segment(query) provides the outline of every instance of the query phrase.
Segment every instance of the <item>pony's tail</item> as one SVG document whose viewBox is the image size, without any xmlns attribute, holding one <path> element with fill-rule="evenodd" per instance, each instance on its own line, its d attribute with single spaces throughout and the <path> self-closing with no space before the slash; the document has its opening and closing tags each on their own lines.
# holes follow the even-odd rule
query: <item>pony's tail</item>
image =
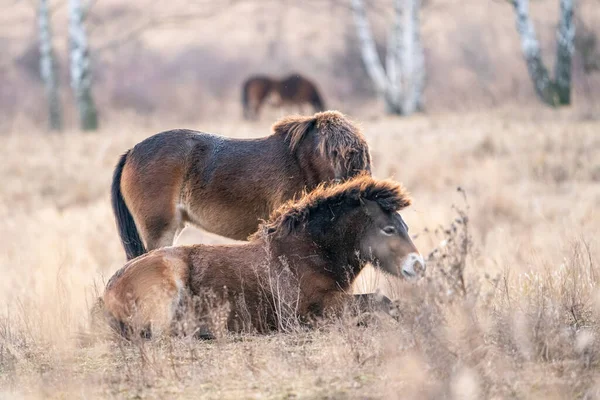
<svg viewBox="0 0 600 400">
<path fill-rule="evenodd" d="M 111 195 L 112 205 L 116 223 L 118 229 L 122 244 L 125 250 L 128 261 L 147 252 L 142 242 L 140 237 L 132 215 L 126 205 L 121 192 L 121 177 L 123 169 L 130 151 L 122 155 L 115 169 L 112 182 Z"/>
<path fill-rule="evenodd" d="M 323 100 L 316 88 L 313 91 L 311 98 L 311 103 L 317 112 L 325 111 L 325 105 Z"/>
<path fill-rule="evenodd" d="M 120 335 L 126 339 L 130 339 L 131 330 L 129 326 L 112 315 L 106 307 L 102 297 L 98 297 L 91 310 L 90 311 L 91 328 L 94 334 L 106 334 L 115 333 Z"/>
</svg>

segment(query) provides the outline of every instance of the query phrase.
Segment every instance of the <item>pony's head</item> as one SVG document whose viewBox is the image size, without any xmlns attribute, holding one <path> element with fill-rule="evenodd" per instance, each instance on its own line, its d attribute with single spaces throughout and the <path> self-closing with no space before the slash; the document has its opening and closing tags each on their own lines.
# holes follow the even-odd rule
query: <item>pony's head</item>
<svg viewBox="0 0 600 400">
<path fill-rule="evenodd" d="M 359 127 L 338 111 L 326 111 L 317 113 L 312 116 L 290 116 L 282 119 L 272 126 L 273 132 L 283 136 L 292 151 L 306 158 L 318 155 L 319 160 L 313 160 L 313 164 L 325 175 L 329 175 L 329 180 L 345 180 L 363 173 L 371 174 L 371 160 L 368 145 Z"/>
<path fill-rule="evenodd" d="M 358 260 L 356 274 L 368 261 L 387 273 L 408 278 L 420 277 L 424 273 L 425 267 L 424 261 L 408 234 L 408 227 L 398 212 L 411 204 L 411 200 L 407 192 L 400 184 L 390 180 L 376 180 L 364 174 L 340 184 L 334 185 L 321 185 L 296 202 L 291 201 L 275 211 L 270 222 L 264 223 L 257 234 L 278 237 L 293 235 L 301 237 L 304 232 L 309 240 L 315 243 L 321 251 L 325 252 L 328 260 L 346 265 L 353 260 Z"/>
<path fill-rule="evenodd" d="M 369 217 L 360 245 L 360 253 L 364 260 L 372 262 L 374 266 L 388 273 L 410 279 L 421 277 L 425 271 L 425 263 L 423 258 L 412 241 L 408 233 L 409 228 L 398 211 L 410 204 L 410 199 L 406 198 L 398 209 L 381 207 L 377 200 L 367 200 L 363 206 Z"/>
</svg>

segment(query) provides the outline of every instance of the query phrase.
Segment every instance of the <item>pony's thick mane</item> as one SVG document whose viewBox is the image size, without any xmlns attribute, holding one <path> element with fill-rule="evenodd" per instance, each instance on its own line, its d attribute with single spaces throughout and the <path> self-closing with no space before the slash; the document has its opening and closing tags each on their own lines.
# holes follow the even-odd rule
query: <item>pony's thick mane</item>
<svg viewBox="0 0 600 400">
<path fill-rule="evenodd" d="M 334 163 L 350 163 L 354 157 L 361 157 L 360 164 L 364 166 L 370 166 L 370 156 L 368 150 L 368 145 L 359 127 L 339 111 L 325 111 L 317 113 L 312 116 L 289 116 L 281 119 L 272 126 L 273 134 L 283 136 L 292 151 L 296 150 L 302 141 L 312 129 L 317 129 L 319 136 L 319 152 Z"/>
<path fill-rule="evenodd" d="M 303 195 L 299 200 L 290 200 L 273 212 L 269 220 L 262 223 L 256 233 L 252 235 L 251 239 L 273 235 L 285 235 L 295 232 L 302 225 L 315 215 L 320 210 L 333 210 L 342 207 L 358 207 L 365 201 L 374 201 L 385 211 L 392 212 L 398 211 L 410 205 L 411 201 L 410 195 L 402 185 L 392 180 L 375 180 L 366 174 L 362 174 L 341 184 L 331 184 L 323 183 L 312 191 Z"/>
</svg>

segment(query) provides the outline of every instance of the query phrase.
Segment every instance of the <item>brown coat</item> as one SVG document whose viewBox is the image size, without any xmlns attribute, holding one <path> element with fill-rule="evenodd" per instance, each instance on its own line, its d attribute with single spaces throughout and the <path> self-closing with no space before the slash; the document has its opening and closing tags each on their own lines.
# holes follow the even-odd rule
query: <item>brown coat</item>
<svg viewBox="0 0 600 400">
<path fill-rule="evenodd" d="M 259 220 L 267 218 L 272 211 L 303 190 L 309 190 L 321 183 L 335 179 L 347 179 L 365 171 L 371 173 L 371 162 L 368 146 L 359 128 L 338 112 L 329 111 L 309 117 L 286 117 L 274 125 L 272 135 L 256 139 L 234 139 L 188 130 L 173 130 L 157 134 L 141 142 L 123 155 L 115 170 L 112 187 L 112 202 L 118 229 L 129 260 L 147 251 L 172 244 L 177 234 L 189 223 L 216 234 L 243 241 L 258 228 Z"/>
</svg>

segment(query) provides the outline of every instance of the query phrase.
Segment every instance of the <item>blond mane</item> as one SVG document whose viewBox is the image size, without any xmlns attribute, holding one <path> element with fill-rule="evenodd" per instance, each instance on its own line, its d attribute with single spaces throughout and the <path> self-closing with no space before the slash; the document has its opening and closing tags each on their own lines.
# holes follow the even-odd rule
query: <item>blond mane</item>
<svg viewBox="0 0 600 400">
<path fill-rule="evenodd" d="M 269 221 L 262 222 L 257 232 L 249 238 L 253 239 L 275 234 L 280 235 L 285 235 L 295 232 L 299 226 L 313 217 L 318 210 L 327 209 L 338 209 L 342 207 L 358 207 L 365 201 L 372 201 L 377 203 L 384 211 L 395 212 L 409 206 L 412 201 L 408 192 L 401 184 L 391 180 L 376 180 L 366 174 L 362 174 L 341 184 L 322 184 L 309 193 L 305 193 L 299 200 L 290 200 L 272 213 Z"/>
<path fill-rule="evenodd" d="M 273 134 L 283 136 L 292 152 L 296 151 L 302 141 L 312 129 L 316 129 L 319 136 L 318 152 L 327 159 L 334 165 L 343 165 L 347 171 L 352 167 L 366 170 L 370 170 L 371 162 L 368 145 L 360 128 L 343 114 L 338 111 L 325 111 L 309 116 L 289 116 L 281 119 L 272 126 Z"/>
</svg>

